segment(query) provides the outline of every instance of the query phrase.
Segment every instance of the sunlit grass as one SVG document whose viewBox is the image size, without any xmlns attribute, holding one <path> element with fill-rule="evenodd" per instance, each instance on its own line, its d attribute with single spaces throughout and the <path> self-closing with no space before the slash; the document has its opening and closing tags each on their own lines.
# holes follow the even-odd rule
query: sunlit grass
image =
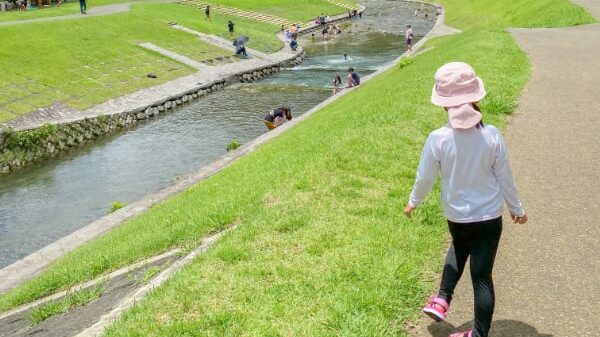
<svg viewBox="0 0 600 337">
<path fill-rule="evenodd" d="M 67 294 L 64 298 L 46 303 L 32 310 L 29 318 L 32 324 L 37 324 L 53 316 L 66 313 L 72 309 L 78 307 L 88 304 L 91 301 L 100 297 L 103 291 L 102 285 L 98 285 L 90 288 Z"/>
<path fill-rule="evenodd" d="M 241 1 L 237 0 L 211 0 L 207 1 L 201 1 L 205 3 L 220 4 L 232 7 L 266 13 L 299 22 L 305 22 L 313 20 L 316 16 L 322 13 L 329 15 L 344 13 L 347 9 L 335 5 L 323 0 L 296 0 L 292 1 L 286 0 L 245 0 Z M 340 3 L 348 4 L 352 1 L 341 0 Z"/>
<path fill-rule="evenodd" d="M 200 11 L 174 4 L 133 5 L 131 12 L 107 16 L 32 24 L 4 27 L 0 36 L 0 66 L 3 70 L 3 75 L 0 79 L 0 123 L 58 102 L 79 109 L 84 109 L 121 95 L 187 75 L 197 71 L 184 65 L 139 47 L 139 43 L 150 42 L 167 49 L 184 54 L 198 61 L 203 61 L 224 56 L 231 56 L 232 52 L 200 41 L 196 36 L 170 28 L 168 22 L 178 22 L 191 28 L 229 38 L 226 24 L 229 17 L 215 15 L 211 23 L 200 19 Z M 276 26 L 236 18 L 237 33 L 251 36 L 250 47 L 269 52 L 279 50 L 283 44 L 275 38 Z M 31 61 L 22 62 L 24 49 Z M 155 73 L 159 79 L 146 78 L 147 73 Z"/>
<path fill-rule="evenodd" d="M 446 20 L 449 25 L 462 29 L 500 27 L 498 28 L 517 27 L 529 28 L 544 27 L 563 27 L 596 22 L 596 20 L 589 12 L 567 0 L 449 0 L 440 0 L 439 2 L 445 7 L 447 15 Z"/>
<path fill-rule="evenodd" d="M 446 231 L 437 196 L 434 192 L 412 221 L 406 220 L 401 211 L 414 181 L 414 173 L 423 142 L 428 133 L 446 123 L 444 112 L 429 103 L 434 71 L 449 60 L 469 62 L 484 80 L 489 94 L 482 104 L 485 122 L 502 126 L 506 115 L 515 108 L 521 91 L 529 76 L 529 61 L 512 38 L 500 27 L 474 27 L 461 34 L 437 39 L 429 43 L 434 49 L 413 59 L 409 65 L 392 69 L 313 115 L 305 121 L 218 174 L 58 260 L 43 274 L 0 298 L 0 311 L 92 278 L 124 265 L 178 246 L 186 248 L 195 247 L 207 234 L 236 222 L 238 226 L 211 249 L 128 312 L 106 332 L 110 336 L 405 336 L 404 323 L 415 316 L 424 297 L 433 287 L 434 274 L 439 271 Z M 463 0 L 467 10 L 471 1 Z"/>
<path fill-rule="evenodd" d="M 21 11 L 13 10 L 5 12 L 0 12 L 0 22 L 17 21 L 52 17 L 76 14 L 74 15 L 80 14 L 80 10 L 79 1 L 75 0 L 70 0 L 62 2 L 64 3 L 60 6 L 56 6 L 53 2 L 53 6 L 33 9 L 25 11 Z M 128 0 L 94 0 L 87 2 L 88 8 L 118 3 L 135 2 Z M 134 1 L 137 2 L 144 2 L 144 0 Z M 154 0 L 145 0 L 148 2 L 152 2 Z"/>
</svg>

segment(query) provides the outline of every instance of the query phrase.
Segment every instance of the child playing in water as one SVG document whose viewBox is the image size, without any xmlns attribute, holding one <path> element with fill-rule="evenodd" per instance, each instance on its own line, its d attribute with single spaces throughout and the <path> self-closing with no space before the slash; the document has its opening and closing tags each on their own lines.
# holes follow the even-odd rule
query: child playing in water
<svg viewBox="0 0 600 337">
<path fill-rule="evenodd" d="M 492 271 L 502 229 L 503 200 L 507 203 L 513 222 L 525 225 L 528 219 L 520 200 L 513 179 L 504 142 L 500 133 L 496 127 L 482 122 L 482 115 L 477 105 L 486 95 L 483 82 L 469 65 L 461 62 L 452 62 L 443 66 L 437 71 L 431 100 L 433 104 L 444 107 L 448 115 L 448 124 L 430 134 L 423 149 L 413 190 L 404 211 L 407 217 L 411 217 L 414 209 L 421 203 L 436 181 L 437 175 L 441 174 L 442 204 L 452 238 L 452 243 L 448 252 L 438 294 L 431 297 L 423 312 L 438 322 L 447 317 L 454 290 L 461 276 L 469 257 L 475 303 L 475 317 L 472 330 L 453 334 L 449 337 L 487 337 L 491 325 L 495 302 Z"/>
<path fill-rule="evenodd" d="M 408 51 L 412 51 L 413 37 L 413 31 L 411 27 L 411 25 L 407 25 L 406 37 L 407 49 Z"/>
<path fill-rule="evenodd" d="M 333 93 L 334 95 L 338 93 L 340 90 L 340 86 L 342 82 L 340 76 L 336 76 L 333 81 Z"/>
</svg>

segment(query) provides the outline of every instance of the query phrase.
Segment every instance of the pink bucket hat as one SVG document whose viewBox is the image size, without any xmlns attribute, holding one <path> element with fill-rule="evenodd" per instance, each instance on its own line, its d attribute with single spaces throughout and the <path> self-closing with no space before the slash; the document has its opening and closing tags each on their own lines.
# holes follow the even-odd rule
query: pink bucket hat
<svg viewBox="0 0 600 337">
<path fill-rule="evenodd" d="M 465 63 L 461 62 L 452 62 L 446 64 L 439 68 L 435 75 L 435 84 L 432 91 L 431 102 L 438 106 L 448 108 L 449 120 L 452 127 L 463 129 L 473 127 L 481 121 L 482 116 L 480 112 L 474 109 L 470 103 L 478 102 L 485 97 L 486 93 L 483 82 L 475 73 L 472 67 Z"/>
</svg>

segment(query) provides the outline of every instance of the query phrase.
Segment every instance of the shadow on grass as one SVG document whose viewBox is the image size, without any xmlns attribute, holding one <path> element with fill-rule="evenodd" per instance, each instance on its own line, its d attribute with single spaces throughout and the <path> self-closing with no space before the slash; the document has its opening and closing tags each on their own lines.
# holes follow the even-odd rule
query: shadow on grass
<svg viewBox="0 0 600 337">
<path fill-rule="evenodd" d="M 493 322 L 489 337 L 553 337 L 553 335 L 539 333 L 536 328 L 524 322 L 512 320 L 499 320 Z M 460 325 L 462 326 L 455 327 L 447 322 L 439 323 L 433 323 L 427 327 L 432 337 L 446 337 L 450 334 L 459 331 L 464 331 L 471 328 L 473 322 L 471 321 Z"/>
</svg>

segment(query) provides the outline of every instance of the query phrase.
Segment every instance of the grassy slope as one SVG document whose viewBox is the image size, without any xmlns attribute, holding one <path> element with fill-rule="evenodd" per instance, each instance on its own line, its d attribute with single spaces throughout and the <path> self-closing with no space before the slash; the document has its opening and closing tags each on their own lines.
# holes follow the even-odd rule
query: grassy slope
<svg viewBox="0 0 600 337">
<path fill-rule="evenodd" d="M 64 2 L 61 6 L 57 6 L 53 3 L 52 7 L 46 7 L 38 9 L 21 12 L 14 10 L 0 14 L 0 22 L 17 21 L 60 16 L 80 13 L 79 1 L 75 0 L 69 0 Z M 88 10 L 94 7 L 119 3 L 136 2 L 152 2 L 155 0 L 139 0 L 135 1 L 131 0 L 87 0 L 87 4 Z"/>
<path fill-rule="evenodd" d="M 485 29 L 492 28 L 519 27 L 527 28 L 546 27 L 563 27 L 595 22 L 597 21 L 584 9 L 566 0 L 514 0 L 510 1 L 506 0 L 501 1 L 495 0 L 438 0 L 445 7 L 447 14 L 447 24 L 460 28 L 481 28 Z"/>
<path fill-rule="evenodd" d="M 288 18 L 300 22 L 304 22 L 312 20 L 318 15 L 322 13 L 329 14 L 337 14 L 342 13 L 346 10 L 338 6 L 329 3 L 323 0 L 304 0 L 300 1 L 280 0 L 210 0 L 205 2 L 229 6 L 249 10 L 262 12 L 277 16 L 284 18 Z"/>
<path fill-rule="evenodd" d="M 0 97 L 0 122 L 8 121 L 21 115 L 60 101 L 77 109 L 84 109 L 112 98 L 189 74 L 195 71 L 171 60 L 137 47 L 139 42 L 151 42 L 199 61 L 232 54 L 229 52 L 199 41 L 196 37 L 168 28 L 167 23 L 176 22 L 204 32 L 230 39 L 227 29 L 227 20 L 232 19 L 236 24 L 236 33 L 251 36 L 249 47 L 266 52 L 273 52 L 281 49 L 281 43 L 275 36 L 278 26 L 247 20 L 242 18 L 214 13 L 211 21 L 203 20 L 202 11 L 184 5 L 150 3 L 132 6 L 132 11 L 115 15 L 66 20 L 2 27 L 0 38 L 0 66 L 5 72 L 0 80 L 0 91 L 6 94 Z M 310 18 L 322 12 L 339 13 L 345 10 L 321 0 L 305 0 L 292 2 L 277 0 L 271 0 L 254 9 L 272 14 L 289 15 L 289 18 Z M 0 15 L 0 21 L 13 20 L 39 16 L 42 11 L 47 16 L 67 14 L 78 3 L 66 3 L 65 7 L 45 9 L 23 13 L 11 12 Z M 126 1 L 118 0 L 89 1 L 90 6 Z M 159 80 L 149 79 L 144 76 L 149 72 L 157 73 Z M 23 65 L 22 50 L 27 50 L 26 66 Z M 252 4 L 248 2 L 235 3 L 245 8 Z"/>
<path fill-rule="evenodd" d="M 228 37 L 226 24 L 228 17 L 216 15 L 212 22 L 202 21 L 200 11 L 173 4 L 134 5 L 131 12 L 107 16 L 3 27 L 0 37 L 0 68 L 4 69 L 0 82 L 0 91 L 4 92 L 0 100 L 0 122 L 12 119 L 19 115 L 59 102 L 83 109 L 112 98 L 189 74 L 195 71 L 176 62 L 140 48 L 136 45 L 141 42 L 150 42 L 180 52 L 200 61 L 233 53 L 199 41 L 195 36 L 169 28 L 167 23 L 173 21 L 207 32 Z M 251 47 L 266 51 L 278 50 L 282 44 L 273 36 L 278 27 L 237 18 L 237 33 L 252 35 Z M 148 79 L 145 75 L 151 72 L 158 74 L 158 80 Z M 23 50 L 27 50 L 27 57 L 22 54 Z"/>
<path fill-rule="evenodd" d="M 502 113 L 516 98 L 527 77 L 528 62 L 508 36 L 485 32 L 469 32 L 437 42 L 435 51 L 419 57 L 408 67 L 390 71 L 322 111 L 222 174 L 147 214 L 136 225 L 144 228 L 160 223 L 157 218 L 168 219 L 174 210 L 202 223 L 204 214 L 211 214 L 225 223 L 240 222 L 238 230 L 148 298 L 108 331 L 107 336 L 315 336 L 395 336 L 402 334 L 405 321 L 412 318 L 425 293 L 430 290 L 433 272 L 438 270 L 441 247 L 445 244 L 445 229 L 436 196 L 428 200 L 429 206 L 419 210 L 417 221 L 407 221 L 401 209 L 411 188 L 422 141 L 431 130 L 444 123 L 444 113 L 429 104 L 432 74 L 441 63 L 458 59 L 471 63 L 487 81 L 491 99 L 484 106 L 487 121 L 497 124 L 502 121 Z M 284 177 L 275 187 L 264 180 L 264 172 L 283 172 Z M 209 211 L 195 209 L 198 203 L 218 201 Z M 182 221 L 173 221 L 183 232 L 187 225 Z M 506 55 L 489 61 L 489 54 Z"/>
<path fill-rule="evenodd" d="M 129 313 L 109 331 L 109 335 L 237 335 L 257 336 L 294 335 L 393 335 L 402 330 L 403 322 L 413 315 L 425 292 L 431 288 L 432 273 L 439 268 L 440 251 L 445 241 L 442 217 L 435 196 L 417 214 L 417 221 L 409 222 L 403 218 L 401 208 L 411 187 L 421 145 L 428 132 L 444 123 L 444 114 L 429 104 L 433 72 L 446 61 L 461 60 L 471 63 L 486 81 L 489 93 L 483 105 L 487 122 L 502 124 L 504 112 L 509 112 L 528 76 L 528 61 L 509 35 L 497 29 L 477 29 L 464 24 L 465 34 L 433 40 L 434 50 L 419 57 L 408 67 L 390 71 L 319 112 L 303 123 L 216 176 L 177 196 L 54 263 L 47 272 L 0 298 L 1 311 L 176 245 L 192 247 L 208 233 L 234 222 L 240 227 Z M 282 176 L 274 185 L 268 177 L 280 172 Z M 469 2 L 454 0 L 451 5 Z"/>
</svg>

